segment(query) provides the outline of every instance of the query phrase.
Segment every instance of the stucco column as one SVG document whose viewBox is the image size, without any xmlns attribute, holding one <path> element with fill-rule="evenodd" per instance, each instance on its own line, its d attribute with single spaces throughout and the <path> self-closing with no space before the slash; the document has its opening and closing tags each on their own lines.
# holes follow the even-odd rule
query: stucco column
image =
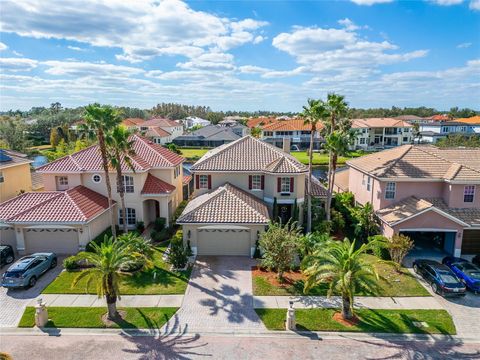
<svg viewBox="0 0 480 360">
<path fill-rule="evenodd" d="M 92 240 L 91 238 L 90 229 L 89 225 L 85 225 L 78 228 L 78 235 L 79 251 L 84 251 L 88 242 Z"/>
<path fill-rule="evenodd" d="M 463 235 L 463 229 L 457 231 L 455 242 L 454 255 L 455 257 L 459 257 L 461 256 L 461 252 Z"/>
<path fill-rule="evenodd" d="M 18 251 L 20 255 L 22 255 L 26 253 L 25 244 L 24 233 L 24 229 L 20 227 L 16 226 L 15 225 L 14 229 L 16 237 L 16 243 L 17 251 Z"/>
</svg>

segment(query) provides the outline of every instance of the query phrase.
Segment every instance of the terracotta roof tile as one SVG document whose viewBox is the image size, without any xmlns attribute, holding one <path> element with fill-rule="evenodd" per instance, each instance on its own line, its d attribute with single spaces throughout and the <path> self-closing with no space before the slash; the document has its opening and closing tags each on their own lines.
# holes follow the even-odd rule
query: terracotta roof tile
<svg viewBox="0 0 480 360">
<path fill-rule="evenodd" d="M 127 127 L 135 127 L 144 123 L 145 121 L 144 119 L 138 118 L 127 118 L 122 121 L 122 125 L 126 126 Z"/>
<path fill-rule="evenodd" d="M 0 205 L 0 219 L 4 222 L 8 223 L 23 222 L 40 222 L 44 223 L 55 222 L 86 222 L 102 212 L 108 209 L 108 199 L 104 196 L 85 187 L 80 186 L 64 191 L 36 192 L 25 193 L 1 204 Z"/>
<path fill-rule="evenodd" d="M 180 124 L 172 120 L 163 118 L 154 118 L 147 120 L 141 124 L 142 126 L 149 127 L 153 126 L 168 127 L 176 127 L 181 126 Z"/>
<path fill-rule="evenodd" d="M 459 118 L 454 121 L 476 125 L 474 124 L 480 125 L 480 117 L 479 115 L 468 118 Z"/>
<path fill-rule="evenodd" d="M 177 221 L 178 224 L 187 223 L 238 223 L 261 224 L 267 224 L 269 221 L 268 209 L 265 203 L 256 197 L 228 183 L 209 193 L 201 195 L 189 202 Z"/>
<path fill-rule="evenodd" d="M 280 149 L 250 136 L 246 136 L 237 140 L 211 150 L 207 153 L 191 167 L 191 171 L 254 171 L 272 173 L 304 173 L 308 171 L 308 168 L 293 157 Z"/>
<path fill-rule="evenodd" d="M 362 128 L 395 127 L 412 127 L 412 125 L 403 120 L 392 118 L 365 118 L 363 119 L 352 119 L 352 128 Z"/>
<path fill-rule="evenodd" d="M 262 130 L 265 131 L 310 131 L 312 127 L 310 124 L 305 124 L 303 119 L 294 119 L 290 120 L 282 120 L 263 126 Z M 317 130 L 323 129 L 323 125 L 319 123 L 317 126 Z"/>
<path fill-rule="evenodd" d="M 328 194 L 327 190 L 320 182 L 316 177 L 312 176 L 312 184 L 311 195 L 314 197 L 322 198 L 326 198 Z M 305 182 L 305 189 L 308 189 L 308 177 L 306 177 Z"/>
<path fill-rule="evenodd" d="M 171 135 L 171 133 L 159 127 L 150 127 L 146 133 L 145 132 L 145 136 L 149 138 L 152 137 L 167 137 Z"/>
<path fill-rule="evenodd" d="M 176 189 L 175 186 L 172 185 L 150 174 L 148 174 L 142 190 L 140 194 L 165 194 L 170 193 Z"/>
<path fill-rule="evenodd" d="M 185 186 L 186 184 L 190 183 L 190 182 L 192 179 L 193 178 L 192 175 L 184 175 L 182 181 L 182 182 Z"/>
<path fill-rule="evenodd" d="M 135 151 L 135 155 L 130 157 L 135 171 L 145 171 L 152 168 L 173 167 L 182 163 L 185 159 L 158 144 L 156 144 L 149 140 L 138 135 L 132 135 L 133 145 Z M 91 172 L 103 171 L 102 162 L 98 145 L 94 145 L 68 156 L 58 159 L 40 167 L 37 170 L 38 173 L 47 173 Z M 122 162 L 122 171 L 127 172 L 131 172 L 130 166 Z"/>
</svg>

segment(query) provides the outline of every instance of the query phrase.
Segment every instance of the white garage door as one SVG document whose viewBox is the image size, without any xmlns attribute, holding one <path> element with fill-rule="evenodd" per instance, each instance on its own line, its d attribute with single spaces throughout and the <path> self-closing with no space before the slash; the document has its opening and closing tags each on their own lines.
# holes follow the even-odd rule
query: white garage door
<svg viewBox="0 0 480 360">
<path fill-rule="evenodd" d="M 24 229 L 25 247 L 25 251 L 28 253 L 43 252 L 54 252 L 58 254 L 74 254 L 78 252 L 78 234 L 76 230 L 70 229 Z"/>
<path fill-rule="evenodd" d="M 197 253 L 200 255 L 231 255 L 250 256 L 250 230 L 216 229 L 198 229 L 198 236 Z"/>
</svg>

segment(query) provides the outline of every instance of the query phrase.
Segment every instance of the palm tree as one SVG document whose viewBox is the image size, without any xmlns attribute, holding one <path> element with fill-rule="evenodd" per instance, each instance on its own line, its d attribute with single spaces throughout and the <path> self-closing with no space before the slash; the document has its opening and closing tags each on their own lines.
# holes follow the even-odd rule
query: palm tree
<svg viewBox="0 0 480 360">
<path fill-rule="evenodd" d="M 304 118 L 304 124 L 311 125 L 310 139 L 309 154 L 309 174 L 307 184 L 307 222 L 306 231 L 311 233 L 312 223 L 311 225 L 312 219 L 312 206 L 311 195 L 312 173 L 313 153 L 314 137 L 315 133 L 317 130 L 317 126 L 319 122 L 323 121 L 327 118 L 328 114 L 324 104 L 321 100 L 309 99 L 308 101 L 308 105 L 303 107 L 303 111 L 301 116 Z"/>
<path fill-rule="evenodd" d="M 325 103 L 326 109 L 329 115 L 329 120 L 326 125 L 327 129 L 327 136 L 331 134 L 338 129 L 338 121 L 342 118 L 346 116 L 348 111 L 348 106 L 342 95 L 338 95 L 333 93 L 327 94 L 327 100 Z M 337 166 L 336 161 L 337 157 L 331 150 L 329 154 L 328 183 L 328 187 L 327 202 L 325 208 L 327 221 L 331 220 L 331 201 L 333 194 L 333 185 L 332 178 L 334 178 L 334 172 Z"/>
<path fill-rule="evenodd" d="M 84 119 L 85 123 L 81 125 L 81 129 L 88 137 L 98 139 L 99 147 L 107 190 L 107 194 L 110 214 L 111 214 L 111 224 L 112 234 L 114 238 L 116 237 L 115 220 L 115 215 L 112 206 L 112 193 L 109 172 L 109 166 L 106 143 L 106 140 L 112 128 L 116 127 L 121 121 L 118 112 L 110 106 L 102 106 L 96 103 L 86 106 Z"/>
<path fill-rule="evenodd" d="M 72 288 L 77 285 L 79 281 L 85 278 L 87 279 L 86 288 L 88 289 L 92 282 L 95 283 L 97 295 L 101 298 L 105 296 L 108 310 L 108 319 L 114 319 L 118 317 L 118 314 L 116 306 L 117 298 L 120 298 L 119 283 L 121 276 L 125 274 L 122 269 L 127 268 L 136 262 L 142 255 L 132 250 L 129 242 L 125 241 L 115 241 L 113 237 L 109 237 L 105 236 L 104 241 L 99 244 L 92 242 L 92 248 L 91 252 L 81 252 L 75 257 L 79 260 L 86 260 L 91 267 L 79 273 L 74 279 L 72 283 Z"/>
<path fill-rule="evenodd" d="M 329 298 L 333 294 L 340 294 L 342 299 L 342 317 L 345 319 L 351 319 L 354 315 L 354 295 L 360 291 L 373 293 L 378 287 L 377 281 L 379 277 L 374 266 L 366 258 L 366 253 L 370 248 L 370 244 L 362 244 L 357 250 L 355 243 L 346 239 L 343 241 L 330 240 L 320 247 L 310 256 L 305 259 L 306 268 L 304 269 L 304 273 L 307 277 L 305 284 L 304 291 L 306 293 L 314 286 L 318 284 L 329 283 L 329 288 L 327 294 Z"/>
<path fill-rule="evenodd" d="M 133 147 L 134 141 L 129 139 L 131 133 L 125 126 L 117 126 L 112 129 L 109 135 L 106 139 L 107 154 L 110 165 L 116 170 L 117 190 L 119 193 L 121 201 L 123 226 L 123 232 L 127 234 L 128 229 L 125 199 L 125 192 L 122 169 L 122 163 L 126 164 L 132 171 L 135 171 L 130 157 L 136 155 Z"/>
</svg>

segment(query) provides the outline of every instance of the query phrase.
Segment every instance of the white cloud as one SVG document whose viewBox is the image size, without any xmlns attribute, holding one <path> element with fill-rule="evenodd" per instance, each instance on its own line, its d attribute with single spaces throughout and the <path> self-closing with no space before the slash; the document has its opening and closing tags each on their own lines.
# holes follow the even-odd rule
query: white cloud
<svg viewBox="0 0 480 360">
<path fill-rule="evenodd" d="M 1 42 L 0 43 L 0 51 L 2 51 L 8 49 L 8 46 L 5 44 Z"/>
<path fill-rule="evenodd" d="M 139 68 L 133 67 L 101 63 L 96 63 L 76 61 L 45 61 L 40 64 L 48 67 L 45 71 L 47 74 L 59 76 L 85 76 L 90 75 L 94 76 L 117 75 L 125 76 L 142 74 L 144 70 Z"/>
<path fill-rule="evenodd" d="M 471 0 L 469 4 L 469 8 L 473 10 L 480 11 L 480 0 Z"/>
<path fill-rule="evenodd" d="M 264 41 L 265 39 L 266 41 L 266 37 L 262 36 L 263 35 L 259 35 L 255 37 L 253 41 L 253 44 L 258 44 Z"/>
<path fill-rule="evenodd" d="M 470 42 L 466 42 L 464 43 L 459 44 L 455 47 L 460 48 L 468 48 L 473 44 Z"/>
<path fill-rule="evenodd" d="M 12 53 L 17 56 L 22 57 L 23 55 L 23 54 L 14 50 L 13 49 Z"/>
<path fill-rule="evenodd" d="M 31 70 L 37 67 L 38 61 L 33 59 L 23 58 L 0 58 L 0 69 L 4 72 L 26 72 Z"/>
<path fill-rule="evenodd" d="M 216 47 L 224 51 L 254 41 L 257 37 L 256 31 L 268 23 L 251 19 L 234 20 L 191 9 L 187 4 L 178 0 L 165 0 L 157 2 L 146 0 L 140 0 L 133 2 L 121 2 L 112 0 L 98 1 L 92 0 L 82 1 L 82 6 L 72 6 L 69 2 L 61 0 L 44 1 L 40 0 L 26 0 L 21 2 L 14 0 L 3 0 L 2 5 L 2 16 L 0 20 L 1 31 L 37 38 L 51 38 L 72 40 L 97 46 L 122 48 L 123 53 L 118 55 L 117 59 L 135 62 L 146 60 L 163 55 L 183 55 L 189 57 L 195 56 L 208 49 Z"/>
<path fill-rule="evenodd" d="M 394 1 L 392 0 L 350 0 L 354 3 L 358 5 L 363 5 L 370 6 L 376 4 L 389 3 Z"/>
<path fill-rule="evenodd" d="M 438 5 L 443 6 L 449 6 L 461 4 L 464 0 L 429 0 L 432 2 Z"/>
<path fill-rule="evenodd" d="M 85 52 L 89 50 L 84 48 L 73 46 L 68 45 L 67 48 L 74 51 Z"/>
<path fill-rule="evenodd" d="M 352 21 L 348 18 L 346 18 L 338 21 L 338 23 L 344 27 L 347 31 L 354 31 L 359 29 L 360 27 L 358 26 Z"/>
</svg>

